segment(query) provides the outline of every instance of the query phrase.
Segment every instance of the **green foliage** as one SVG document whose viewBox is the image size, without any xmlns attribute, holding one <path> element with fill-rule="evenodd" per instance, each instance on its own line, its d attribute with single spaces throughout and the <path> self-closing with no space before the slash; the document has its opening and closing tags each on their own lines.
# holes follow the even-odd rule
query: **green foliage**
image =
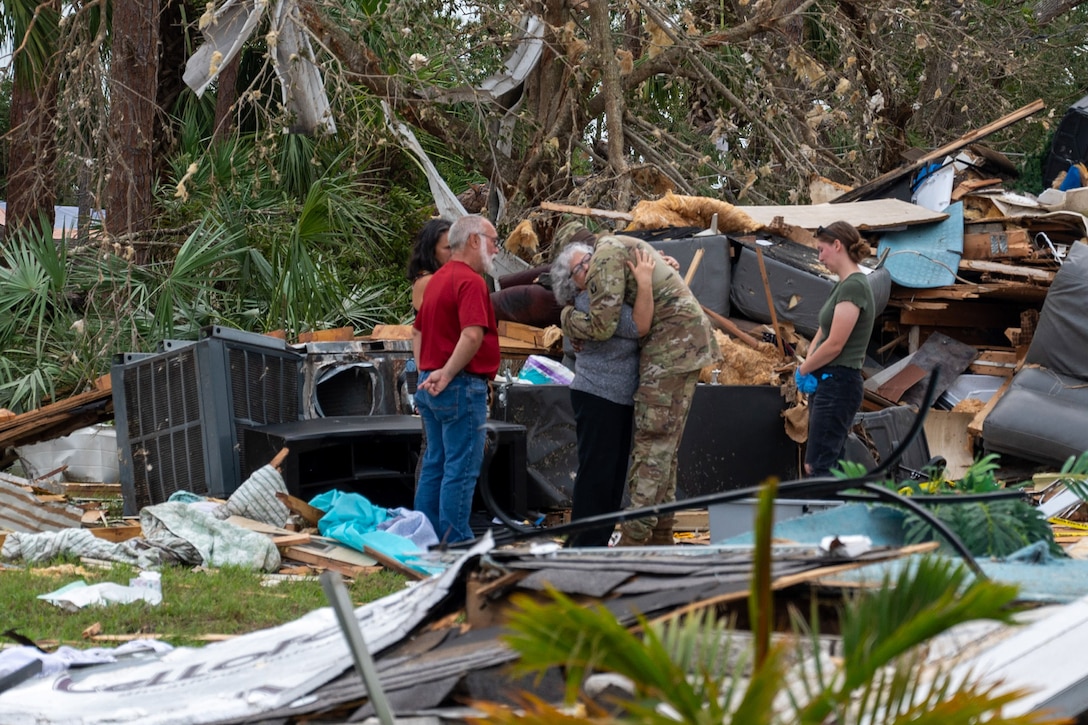
<svg viewBox="0 0 1088 725">
<path fill-rule="evenodd" d="M 757 631 L 749 639 L 736 634 L 708 608 L 654 623 L 640 617 L 636 627 L 628 631 L 602 606 L 585 607 L 551 589 L 547 603 L 525 596 L 516 598 L 506 640 L 518 653 L 517 674 L 539 674 L 558 666 L 567 674 L 567 702 L 579 699 L 584 678 L 595 672 L 612 672 L 630 679 L 635 697 L 618 701 L 619 717 L 600 716 L 592 703 L 587 703 L 586 716 L 575 716 L 529 697 L 522 698 L 527 714 L 514 713 L 493 703 L 474 703 L 488 715 L 478 723 L 569 722 L 693 723 L 751 725 L 854 723 L 1018 724 L 1056 722 L 1039 715 L 1004 717 L 1000 710 L 1023 694 L 952 677 L 949 665 L 925 660 L 924 645 L 932 638 L 964 622 L 985 619 L 1012 624 L 1017 587 L 973 577 L 967 569 L 952 560 L 923 556 L 894 576 L 888 573 L 879 589 L 862 591 L 847 600 L 841 612 L 842 655 L 823 659 L 816 627 L 798 621 L 795 635 L 766 648 L 764 657 L 757 652 L 769 642 Z M 770 569 L 769 538 L 757 537 L 756 547 L 767 550 L 756 558 L 755 568 Z M 751 607 L 771 606 L 759 592 L 760 573 L 753 574 L 752 596 L 763 602 Z M 760 499 L 770 503 L 774 489 L 770 485 Z M 769 503 L 757 516 L 770 519 Z M 918 677 L 924 663 L 928 678 Z"/>
<path fill-rule="evenodd" d="M 961 540 L 971 553 L 977 556 L 1004 557 L 1036 541 L 1046 541 L 1052 554 L 1063 557 L 1062 549 L 1054 542 L 1052 530 L 1036 507 L 1022 500 L 1004 500 L 988 502 L 947 503 L 929 507 L 930 512 L 947 525 Z M 941 472 L 933 472 L 928 482 L 905 481 L 897 485 L 899 492 L 906 495 L 917 494 L 946 495 L 991 493 L 1005 488 L 995 475 L 1000 468 L 998 455 L 991 453 L 973 462 L 958 481 L 947 481 Z M 905 541 L 912 544 L 932 540 L 934 536 L 933 529 L 916 514 L 908 513 L 904 521 Z"/>
<path fill-rule="evenodd" d="M 81 578 L 89 584 L 109 581 L 126 585 L 139 571 L 118 563 L 107 569 L 90 569 L 60 560 L 49 566 L 7 568 L 0 580 L 0 597 L 6 604 L 0 619 L 0 630 L 12 629 L 37 642 L 51 640 L 78 647 L 101 646 L 83 637 L 82 631 L 97 623 L 104 635 L 149 635 L 178 646 L 200 646 L 207 643 L 205 635 L 237 635 L 289 622 L 328 604 L 319 581 L 285 581 L 276 586 L 262 586 L 263 574 L 235 567 L 210 570 L 166 566 L 162 571 L 163 602 L 156 607 L 142 603 L 89 607 L 73 613 L 36 598 Z M 350 585 L 351 600 L 358 606 L 404 588 L 404 576 L 385 570 L 358 579 Z"/>
<path fill-rule="evenodd" d="M 1034 542 L 1046 541 L 1053 556 L 1063 556 L 1062 548 L 1054 542 L 1052 529 L 1035 506 L 1020 500 L 1003 500 L 992 502 L 949 503 L 930 507 L 932 514 L 949 526 L 963 542 L 971 553 L 978 556 L 1004 557 Z M 933 539 L 933 529 L 914 514 L 909 514 L 904 522 L 906 543 L 916 543 Z"/>
</svg>

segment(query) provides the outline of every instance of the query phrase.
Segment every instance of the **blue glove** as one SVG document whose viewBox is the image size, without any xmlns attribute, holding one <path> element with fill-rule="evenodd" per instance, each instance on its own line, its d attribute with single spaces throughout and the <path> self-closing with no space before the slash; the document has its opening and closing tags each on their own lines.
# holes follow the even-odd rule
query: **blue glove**
<svg viewBox="0 0 1088 725">
<path fill-rule="evenodd" d="M 818 384 L 817 378 L 811 374 L 801 375 L 798 367 L 795 370 L 795 383 L 798 391 L 809 396 L 816 391 Z"/>
</svg>

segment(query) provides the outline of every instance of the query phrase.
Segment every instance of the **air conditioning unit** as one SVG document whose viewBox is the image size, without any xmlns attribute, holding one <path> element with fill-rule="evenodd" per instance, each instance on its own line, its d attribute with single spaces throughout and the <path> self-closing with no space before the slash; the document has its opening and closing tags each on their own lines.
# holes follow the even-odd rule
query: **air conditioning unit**
<svg viewBox="0 0 1088 725">
<path fill-rule="evenodd" d="M 196 343 L 167 345 L 165 351 L 148 355 L 127 354 L 116 357 L 111 370 L 120 472 L 126 515 L 136 515 L 143 506 L 165 502 L 176 491 L 226 498 L 241 485 L 245 453 L 241 427 L 295 421 L 302 417 L 301 389 L 303 356 L 288 347 L 282 339 L 216 326 L 203 329 Z"/>
<path fill-rule="evenodd" d="M 401 399 L 397 381 L 412 353 L 409 341 L 407 349 L 387 349 L 382 342 L 355 340 L 331 342 L 313 342 L 305 344 L 305 361 L 303 365 L 303 418 L 382 415 L 391 415 L 408 411 Z"/>
</svg>

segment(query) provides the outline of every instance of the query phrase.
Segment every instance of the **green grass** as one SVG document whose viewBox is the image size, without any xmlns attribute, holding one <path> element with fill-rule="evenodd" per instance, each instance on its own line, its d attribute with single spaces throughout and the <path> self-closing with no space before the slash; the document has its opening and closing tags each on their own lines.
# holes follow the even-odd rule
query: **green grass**
<svg viewBox="0 0 1088 725">
<path fill-rule="evenodd" d="M 127 585 L 139 570 L 118 563 L 107 569 L 92 568 L 69 559 L 56 561 L 52 566 L 0 568 L 0 632 L 13 630 L 48 649 L 59 644 L 81 648 L 118 646 L 122 641 L 84 639 L 82 632 L 97 624 L 102 635 L 145 635 L 179 646 L 202 646 L 209 641 L 208 635 L 238 635 L 288 622 L 329 604 L 319 581 L 280 581 L 276 586 L 262 586 L 263 574 L 237 568 L 213 570 L 167 567 L 162 570 L 163 602 L 157 606 L 141 603 L 88 607 L 72 613 L 36 597 L 78 580 L 91 584 L 107 581 Z M 358 606 L 404 588 L 407 580 L 403 575 L 384 570 L 359 578 L 349 586 L 352 602 Z"/>
</svg>

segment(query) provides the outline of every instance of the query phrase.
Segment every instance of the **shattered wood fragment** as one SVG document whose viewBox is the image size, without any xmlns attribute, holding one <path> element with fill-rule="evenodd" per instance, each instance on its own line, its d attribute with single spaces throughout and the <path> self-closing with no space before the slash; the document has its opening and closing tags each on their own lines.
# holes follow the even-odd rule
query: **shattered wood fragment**
<svg viewBox="0 0 1088 725">
<path fill-rule="evenodd" d="M 350 341 L 354 339 L 354 327 L 344 327 L 306 332 L 299 333 L 298 338 L 298 343 L 321 342 L 337 342 Z"/>
<path fill-rule="evenodd" d="M 1039 99 L 989 124 L 969 132 L 952 142 L 923 155 L 911 163 L 886 173 L 832 200 L 832 204 L 855 201 L 878 195 L 897 181 L 919 170 L 932 161 L 940 161 L 946 156 L 952 154 L 1045 108 L 1045 103 Z"/>
<path fill-rule="evenodd" d="M 572 214 L 580 216 L 589 216 L 627 221 L 631 221 L 632 217 L 631 213 L 580 206 L 575 206 L 546 201 L 540 202 L 540 208 L 547 211 L 553 211 Z"/>
<path fill-rule="evenodd" d="M 377 324 L 368 338 L 375 340 L 412 340 L 412 325 L 395 325 Z"/>
<path fill-rule="evenodd" d="M 782 237 L 811 248 L 817 249 L 817 241 L 814 235 L 806 229 L 802 227 L 786 223 L 784 217 L 777 215 L 767 227 L 767 231 L 774 235 Z"/>
<path fill-rule="evenodd" d="M 281 502 L 293 513 L 299 516 L 311 527 L 317 527 L 319 521 L 324 516 L 325 512 L 296 497 L 286 493 L 280 492 L 276 492 L 276 498 Z"/>
<path fill-rule="evenodd" d="M 1016 350 L 985 350 L 980 352 L 978 357 L 968 367 L 968 372 L 972 373 L 1007 377 L 1011 377 L 1015 372 L 1018 362 Z"/>
<path fill-rule="evenodd" d="M 982 410 L 977 413 L 968 426 L 968 432 L 974 438 L 981 438 L 985 419 L 1008 389 L 1012 381 L 1012 377 L 1009 377 L 995 393 L 991 397 Z"/>
<path fill-rule="evenodd" d="M 1053 281 L 1055 272 L 1023 266 L 1017 266 L 981 260 L 963 259 L 958 266 L 961 271 L 985 272 L 1017 277 L 1023 277 L 1038 282 L 1049 284 Z"/>
<path fill-rule="evenodd" d="M 278 549 L 286 549 L 296 545 L 306 544 L 310 542 L 312 537 L 309 533 L 295 533 L 297 534 L 275 536 L 271 539 Z"/>
<path fill-rule="evenodd" d="M 956 202 L 961 200 L 968 194 L 981 188 L 985 188 L 1002 184 L 1002 179 L 998 178 L 988 178 L 986 179 L 969 179 L 958 184 L 951 194 L 951 201 Z"/>
<path fill-rule="evenodd" d="M 0 421 L 0 453 L 11 447 L 31 444 L 65 436 L 81 428 L 98 423 L 107 422 L 113 419 L 113 400 L 108 376 L 104 376 L 104 381 L 91 390 L 19 415 Z M 14 462 L 14 453 L 9 458 L 0 454 L 0 468 Z"/>
<path fill-rule="evenodd" d="M 95 537 L 115 543 L 119 543 L 137 537 L 142 536 L 142 527 L 138 522 L 118 525 L 97 527 L 90 527 L 89 530 Z"/>
<path fill-rule="evenodd" d="M 386 568 L 399 573 L 413 580 L 422 580 L 428 578 L 429 575 L 406 565 L 398 560 L 368 546 L 364 548 L 365 553 L 374 559 Z"/>
</svg>

